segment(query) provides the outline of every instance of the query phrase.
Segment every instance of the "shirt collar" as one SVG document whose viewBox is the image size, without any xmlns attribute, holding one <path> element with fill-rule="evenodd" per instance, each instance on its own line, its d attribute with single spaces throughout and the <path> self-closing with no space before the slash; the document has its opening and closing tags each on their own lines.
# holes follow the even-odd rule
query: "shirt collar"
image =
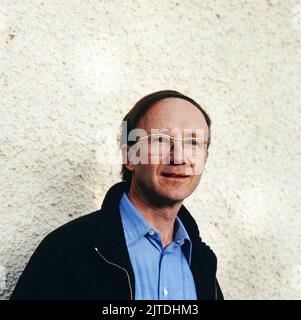
<svg viewBox="0 0 301 320">
<path fill-rule="evenodd" d="M 126 241 L 128 246 L 132 245 L 136 241 L 145 236 L 152 228 L 148 222 L 147 222 L 136 208 L 128 197 L 125 191 L 119 203 L 120 212 L 122 220 L 123 225 L 125 226 L 124 230 L 126 237 Z M 187 232 L 183 224 L 177 214 L 175 222 L 174 240 L 177 244 L 182 246 L 184 244 L 183 248 L 187 259 L 190 266 L 191 258 L 191 241 Z"/>
<path fill-rule="evenodd" d="M 191 241 L 190 240 L 189 236 L 183 224 L 178 216 L 176 216 L 175 229 L 174 237 L 174 241 L 175 241 L 180 244 L 183 244 L 185 240 Z"/>
<path fill-rule="evenodd" d="M 189 266 L 191 262 L 192 247 L 192 243 L 186 230 L 183 224 L 178 216 L 176 218 L 175 226 L 174 241 L 179 245 L 181 245 L 188 262 Z"/>
<path fill-rule="evenodd" d="M 126 235 L 127 244 L 128 246 L 132 244 L 141 238 L 151 230 L 152 228 L 142 216 L 130 200 L 125 192 L 124 192 L 119 205 L 121 215 L 123 224 L 125 226 L 124 231 Z"/>
</svg>

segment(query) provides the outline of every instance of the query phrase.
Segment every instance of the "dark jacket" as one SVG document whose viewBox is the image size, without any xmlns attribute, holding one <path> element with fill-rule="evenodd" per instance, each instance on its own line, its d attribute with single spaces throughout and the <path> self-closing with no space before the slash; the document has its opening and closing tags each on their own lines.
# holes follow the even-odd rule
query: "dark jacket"
<svg viewBox="0 0 301 320">
<path fill-rule="evenodd" d="M 98 299 L 103 300 L 107 299 L 126 300 L 135 298 L 135 280 L 125 240 L 119 209 L 119 201 L 124 191 L 128 190 L 129 184 L 122 182 L 114 185 L 107 193 L 100 210 L 83 216 L 67 223 L 46 236 L 35 251 L 22 274 L 12 294 L 11 299 Z M 186 229 L 192 242 L 192 253 L 191 268 L 195 282 L 198 300 L 219 299 L 224 299 L 216 278 L 217 260 L 212 250 L 201 240 L 196 222 L 186 208 L 182 206 L 178 214 Z"/>
</svg>

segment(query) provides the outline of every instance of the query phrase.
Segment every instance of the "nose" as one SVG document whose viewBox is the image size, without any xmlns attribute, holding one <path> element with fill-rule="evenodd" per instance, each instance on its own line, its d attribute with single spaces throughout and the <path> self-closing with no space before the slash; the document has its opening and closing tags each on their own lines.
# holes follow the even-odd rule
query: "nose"
<svg viewBox="0 0 301 320">
<path fill-rule="evenodd" d="M 185 164 L 186 162 L 184 158 L 183 146 L 183 142 L 180 140 L 176 140 L 176 142 L 173 138 L 171 141 L 170 156 L 170 160 L 171 164 L 176 164 L 174 165 L 181 164 Z"/>
</svg>

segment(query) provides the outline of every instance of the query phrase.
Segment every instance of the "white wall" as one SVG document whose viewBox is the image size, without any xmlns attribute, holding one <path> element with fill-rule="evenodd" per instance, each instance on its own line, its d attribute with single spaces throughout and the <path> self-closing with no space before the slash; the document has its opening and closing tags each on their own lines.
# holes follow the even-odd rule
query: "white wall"
<svg viewBox="0 0 301 320">
<path fill-rule="evenodd" d="M 197 192 L 187 200 L 186 204 L 197 219 L 203 238 L 215 251 L 219 258 L 218 276 L 227 299 L 301 299 L 301 203 L 300 180 L 301 67 L 300 63 L 301 39 L 301 2 L 297 0 L 201 0 L 122 1 L 112 0 L 1 0 L 0 5 L 0 171 L 0 294 L 2 299 L 8 298 L 20 274 L 33 251 L 46 234 L 63 223 L 99 208 L 105 192 L 118 179 L 119 166 L 100 163 L 99 156 L 103 151 L 101 134 L 117 127 L 123 116 L 140 97 L 153 91 L 164 89 L 175 89 L 192 96 L 207 110 L 213 120 L 212 145 L 205 175 Z"/>
</svg>

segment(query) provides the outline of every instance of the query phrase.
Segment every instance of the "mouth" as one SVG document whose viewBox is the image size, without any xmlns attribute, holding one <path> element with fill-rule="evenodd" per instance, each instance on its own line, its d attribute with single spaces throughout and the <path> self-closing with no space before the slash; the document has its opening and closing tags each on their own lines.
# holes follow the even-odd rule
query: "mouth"
<svg viewBox="0 0 301 320">
<path fill-rule="evenodd" d="M 189 177 L 189 175 L 181 174 L 171 173 L 167 172 L 163 172 L 162 174 L 161 172 L 161 176 L 162 176 L 169 179 L 183 180 Z"/>
</svg>

